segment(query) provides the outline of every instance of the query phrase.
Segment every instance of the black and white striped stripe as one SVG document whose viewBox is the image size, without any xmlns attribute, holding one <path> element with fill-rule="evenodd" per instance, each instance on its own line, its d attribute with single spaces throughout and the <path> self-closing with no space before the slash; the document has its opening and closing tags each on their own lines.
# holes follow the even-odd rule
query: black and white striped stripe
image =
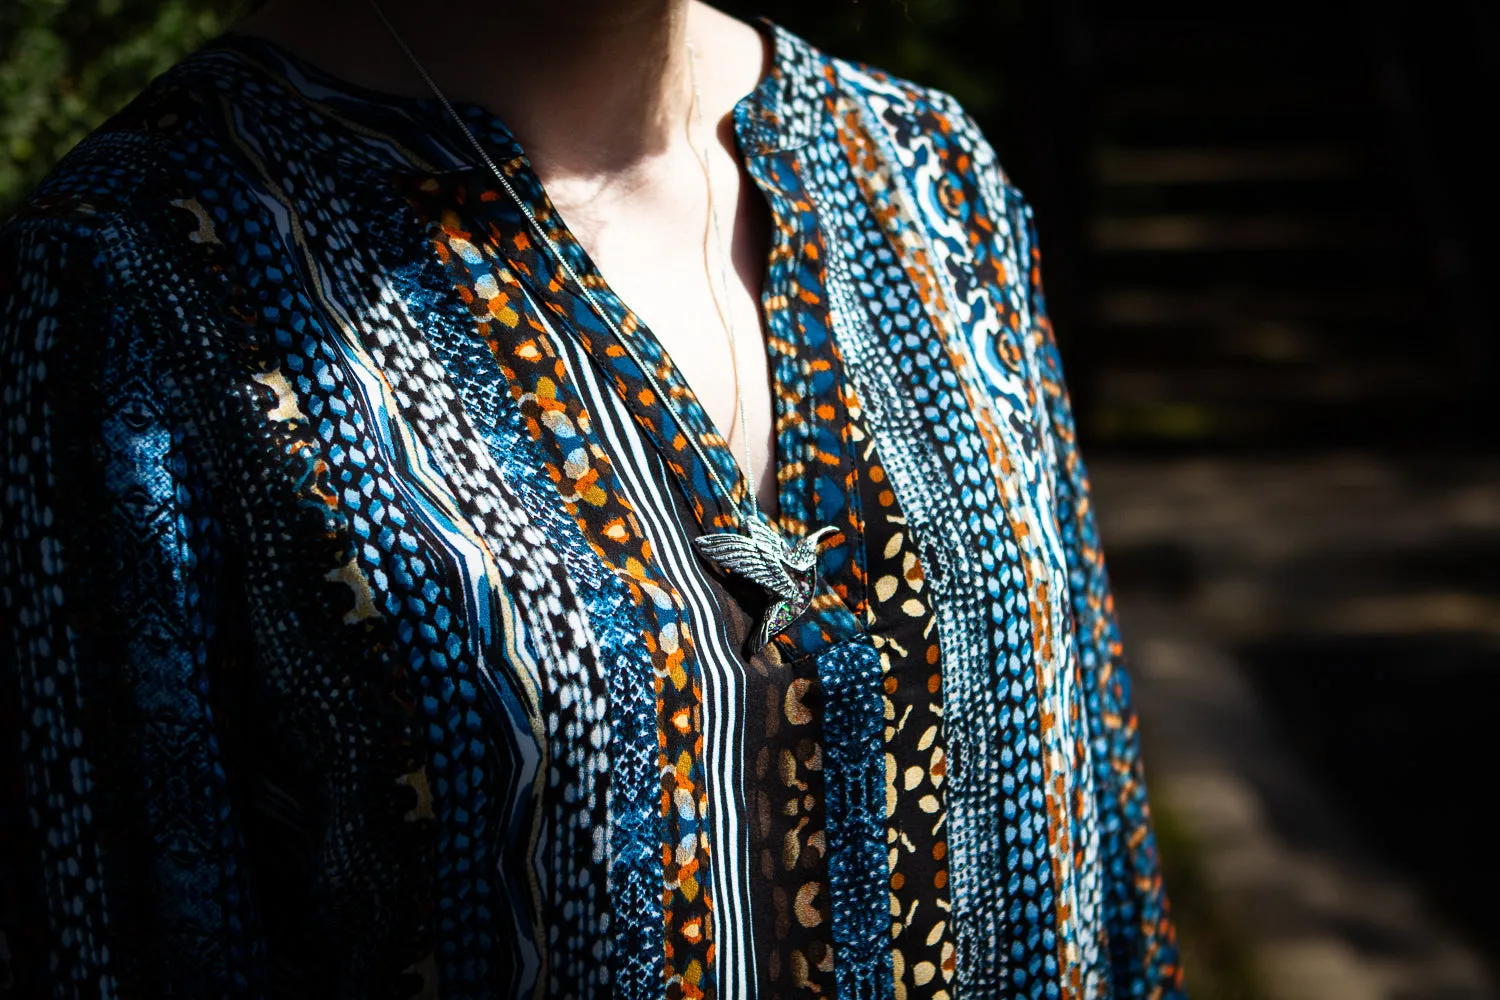
<svg viewBox="0 0 1500 1000">
<path fill-rule="evenodd" d="M 715 938 L 718 994 L 721 1000 L 752 1000 L 757 995 L 749 884 L 749 848 L 744 774 L 746 666 L 734 651 L 715 594 L 678 517 L 670 492 L 676 488 L 659 454 L 646 439 L 617 392 L 599 380 L 595 364 L 573 337 L 554 336 L 572 381 L 610 453 L 619 488 L 634 509 L 658 559 L 662 572 L 683 598 L 702 676 L 704 744 L 704 785 L 708 797 L 710 848 L 710 886 Z"/>
</svg>

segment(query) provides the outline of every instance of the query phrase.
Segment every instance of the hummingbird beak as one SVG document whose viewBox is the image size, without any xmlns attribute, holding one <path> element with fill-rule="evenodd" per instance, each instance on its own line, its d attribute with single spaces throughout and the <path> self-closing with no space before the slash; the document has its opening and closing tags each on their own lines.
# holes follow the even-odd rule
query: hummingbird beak
<svg viewBox="0 0 1500 1000">
<path fill-rule="evenodd" d="M 811 535 L 807 537 L 806 542 L 810 549 L 816 551 L 822 540 L 827 535 L 836 533 L 840 530 L 833 526 L 825 526 L 814 531 Z"/>
</svg>

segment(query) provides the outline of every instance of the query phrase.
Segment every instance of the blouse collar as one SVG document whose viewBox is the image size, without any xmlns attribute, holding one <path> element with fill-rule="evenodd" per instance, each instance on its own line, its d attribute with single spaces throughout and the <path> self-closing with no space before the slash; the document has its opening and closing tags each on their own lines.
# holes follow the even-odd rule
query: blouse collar
<svg viewBox="0 0 1500 1000">
<path fill-rule="evenodd" d="M 813 140 L 819 131 L 827 105 L 826 97 L 831 85 L 825 70 L 825 60 L 811 45 L 765 17 L 757 19 L 761 29 L 770 35 L 773 45 L 771 65 L 756 87 L 736 104 L 733 114 L 736 135 L 746 155 L 763 155 L 800 148 Z"/>
</svg>

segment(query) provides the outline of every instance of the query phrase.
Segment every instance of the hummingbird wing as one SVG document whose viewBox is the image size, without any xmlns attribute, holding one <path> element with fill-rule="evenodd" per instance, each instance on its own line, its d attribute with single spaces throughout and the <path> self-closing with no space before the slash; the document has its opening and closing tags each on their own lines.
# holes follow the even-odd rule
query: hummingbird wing
<svg viewBox="0 0 1500 1000">
<path fill-rule="evenodd" d="M 770 548 L 764 541 L 736 532 L 718 532 L 695 537 L 693 541 L 703 554 L 719 567 L 739 574 L 778 594 L 792 594 L 797 590 L 782 561 L 780 552 Z"/>
</svg>

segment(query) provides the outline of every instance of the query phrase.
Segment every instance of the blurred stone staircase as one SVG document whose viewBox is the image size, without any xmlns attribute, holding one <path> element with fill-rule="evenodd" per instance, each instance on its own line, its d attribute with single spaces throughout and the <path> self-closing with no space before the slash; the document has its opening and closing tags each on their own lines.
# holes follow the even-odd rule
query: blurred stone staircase
<svg viewBox="0 0 1500 1000">
<path fill-rule="evenodd" d="M 1470 419 L 1464 346 L 1444 283 L 1435 279 L 1441 255 L 1419 186 L 1424 179 L 1413 176 L 1380 61 L 1358 9 L 1272 0 L 1248 7 L 1095 6 L 1088 16 L 1088 103 L 1092 137 L 1084 166 L 1088 195 L 1081 249 L 1090 299 L 1078 355 L 1086 360 L 1083 422 L 1099 443 L 1273 447 L 1420 444 Z"/>
</svg>

